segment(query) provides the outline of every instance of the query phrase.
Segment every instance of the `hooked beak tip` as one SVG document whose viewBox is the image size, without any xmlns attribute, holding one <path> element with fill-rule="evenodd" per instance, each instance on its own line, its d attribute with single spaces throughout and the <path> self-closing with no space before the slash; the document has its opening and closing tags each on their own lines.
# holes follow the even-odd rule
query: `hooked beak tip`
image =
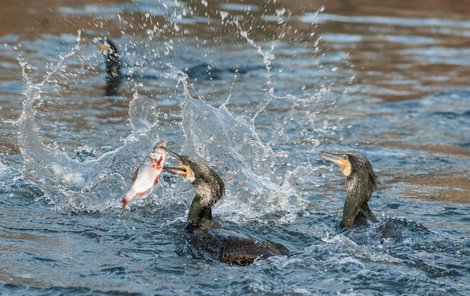
<svg viewBox="0 0 470 296">
<path fill-rule="evenodd" d="M 187 166 L 185 165 L 183 160 L 181 156 L 175 152 L 165 146 L 160 146 L 160 148 L 164 150 L 170 155 L 178 161 L 182 166 L 181 167 L 177 167 L 167 166 L 163 169 L 171 173 L 180 175 L 185 177 L 187 174 Z"/>
<path fill-rule="evenodd" d="M 326 160 L 333 162 L 337 164 L 341 163 L 343 161 L 339 155 L 331 153 L 325 151 L 321 151 L 320 153 L 320 157 Z"/>
<path fill-rule="evenodd" d="M 332 154 L 325 151 L 321 151 L 320 153 L 320 157 L 324 159 L 326 159 Z"/>
</svg>

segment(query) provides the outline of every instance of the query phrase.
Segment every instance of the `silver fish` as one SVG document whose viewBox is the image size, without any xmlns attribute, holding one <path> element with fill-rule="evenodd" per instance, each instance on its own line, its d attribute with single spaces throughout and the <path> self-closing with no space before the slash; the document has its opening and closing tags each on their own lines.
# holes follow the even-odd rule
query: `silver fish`
<svg viewBox="0 0 470 296">
<path fill-rule="evenodd" d="M 165 142 L 162 140 L 155 146 L 153 150 L 135 172 L 133 178 L 133 182 L 131 187 L 124 197 L 120 201 L 123 208 L 125 208 L 129 202 L 137 196 L 143 196 L 150 191 L 157 182 L 163 170 L 164 165 L 166 157 L 166 151 L 161 147 L 165 147 Z"/>
</svg>

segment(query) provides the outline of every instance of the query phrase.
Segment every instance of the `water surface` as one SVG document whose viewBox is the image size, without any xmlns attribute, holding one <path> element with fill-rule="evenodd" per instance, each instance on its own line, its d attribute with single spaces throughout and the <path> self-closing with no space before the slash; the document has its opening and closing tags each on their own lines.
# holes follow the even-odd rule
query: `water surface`
<svg viewBox="0 0 470 296">
<path fill-rule="evenodd" d="M 24 1 L 24 6 L 8 0 L 0 4 L 3 25 L 0 29 L 0 217 L 0 294 L 60 295 L 65 294 L 115 295 L 120 294 L 265 294 L 286 295 L 337 294 L 469 294 L 470 260 L 470 89 L 468 85 L 470 7 L 463 1 L 396 1 L 392 4 L 379 4 L 373 1 L 246 1 L 242 3 L 221 1 Z M 227 227 L 284 244 L 292 253 L 243 267 L 226 265 L 187 244 L 183 232 L 188 208 L 195 191 L 190 185 L 173 176 L 164 175 L 152 193 L 123 212 L 117 203 L 130 185 L 132 173 L 155 143 L 164 138 L 172 149 L 201 157 L 221 174 L 227 187 L 225 197 L 215 206 L 214 217 Z M 367 155 L 382 183 L 369 204 L 380 220 L 389 219 L 403 230 L 404 242 L 380 242 L 376 236 L 377 227 L 340 233 L 338 226 L 344 201 L 345 179 L 338 169 L 318 158 L 321 150 L 336 152 L 355 150 Z M 104 59 L 97 49 L 97 38 L 109 37 L 119 46 L 131 77 L 122 81 L 116 94 L 106 97 Z M 184 76 L 191 69 L 204 69 L 189 77 Z"/>
</svg>

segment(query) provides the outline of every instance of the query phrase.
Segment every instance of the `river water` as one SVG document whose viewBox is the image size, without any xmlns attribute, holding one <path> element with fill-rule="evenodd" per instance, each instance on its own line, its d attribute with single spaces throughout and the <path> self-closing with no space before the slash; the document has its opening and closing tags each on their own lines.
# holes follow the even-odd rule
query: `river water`
<svg viewBox="0 0 470 296">
<path fill-rule="evenodd" d="M 373 295 L 381 294 L 464 295 L 470 294 L 470 89 L 470 6 L 467 1 L 394 1 L 390 5 L 368 0 L 338 1 L 164 1 L 92 1 L 19 1 L 5 0 L 0 4 L 0 161 L 0 295 L 125 295 L 243 294 L 296 295 L 326 294 Z M 290 250 L 290 255 L 274 257 L 245 267 L 227 265 L 194 248 L 186 241 L 183 231 L 194 188 L 176 177 L 165 174 L 150 195 L 122 211 L 118 201 L 130 186 L 132 173 L 159 139 L 166 139 L 168 147 L 184 154 L 198 156 L 219 172 L 226 184 L 226 196 L 214 207 L 213 216 L 224 226 L 282 244 Z M 403 242 L 379 241 L 375 234 L 377 227 L 339 232 L 346 183 L 339 169 L 319 158 L 322 150 L 333 152 L 359 151 L 369 158 L 382 183 L 368 204 L 380 220 L 391 220 L 404 232 Z M 120 49 L 128 75 L 112 93 L 106 91 L 104 59 L 97 47 L 98 38 L 111 38 Z"/>
</svg>

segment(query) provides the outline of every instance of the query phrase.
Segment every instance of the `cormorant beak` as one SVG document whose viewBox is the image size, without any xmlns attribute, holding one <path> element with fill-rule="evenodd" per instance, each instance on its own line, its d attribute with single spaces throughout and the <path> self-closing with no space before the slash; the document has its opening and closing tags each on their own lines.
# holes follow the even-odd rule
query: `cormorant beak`
<svg viewBox="0 0 470 296">
<path fill-rule="evenodd" d="M 171 173 L 180 175 L 188 179 L 195 174 L 193 172 L 192 170 L 188 164 L 185 164 L 185 162 L 182 157 L 165 146 L 162 146 L 164 147 L 160 147 L 163 149 L 178 161 L 182 166 L 180 167 L 165 166 L 164 169 L 165 170 Z"/>
<path fill-rule="evenodd" d="M 352 171 L 352 167 L 351 163 L 348 158 L 343 154 L 335 154 L 322 151 L 321 153 L 320 151 L 321 158 L 328 160 L 338 165 L 341 170 L 346 177 L 350 176 L 350 175 Z"/>
<path fill-rule="evenodd" d="M 100 51 L 101 51 L 102 54 L 106 55 L 111 52 L 111 48 L 108 42 L 104 41 L 103 41 L 101 42 L 100 42 L 98 46 Z"/>
</svg>

